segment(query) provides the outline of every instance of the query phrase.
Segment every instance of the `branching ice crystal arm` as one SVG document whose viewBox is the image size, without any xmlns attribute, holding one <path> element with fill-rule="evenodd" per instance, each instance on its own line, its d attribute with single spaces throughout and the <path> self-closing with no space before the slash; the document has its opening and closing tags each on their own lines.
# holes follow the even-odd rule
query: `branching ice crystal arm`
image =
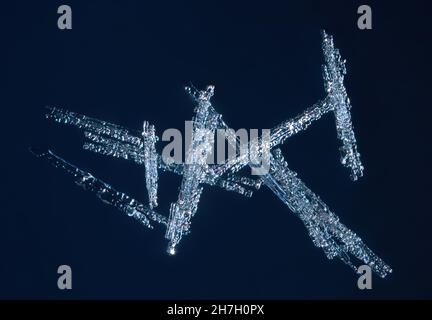
<svg viewBox="0 0 432 320">
<path fill-rule="evenodd" d="M 186 158 L 181 185 L 177 202 L 171 204 L 169 221 L 166 236 L 169 241 L 168 247 L 168 251 L 171 255 L 175 253 L 175 248 L 180 241 L 183 235 L 188 232 L 190 225 L 190 221 L 196 212 L 202 191 L 201 183 L 207 180 L 208 168 L 206 161 L 212 149 L 215 130 L 217 127 L 219 117 L 213 115 L 209 110 L 211 105 L 210 100 L 214 92 L 214 86 L 208 86 L 205 91 L 200 91 L 197 97 L 197 105 L 195 109 L 195 116 L 193 120 L 192 139 Z"/>
<path fill-rule="evenodd" d="M 325 99 L 321 100 L 300 114 L 293 118 L 283 122 L 271 129 L 271 148 L 272 148 L 284 143 L 287 139 L 300 132 L 305 130 L 315 121 L 320 119 L 324 115 L 334 109 L 329 96 L 328 95 Z"/>
<path fill-rule="evenodd" d="M 112 138 L 134 145 L 138 146 L 142 146 L 142 139 L 138 136 L 133 135 L 129 130 L 118 125 L 112 124 L 101 120 L 95 119 L 90 117 L 54 107 L 46 107 L 49 111 L 46 115 L 46 119 L 52 119 L 57 122 L 65 124 L 69 124 L 89 132 L 92 132 L 98 135 L 105 135 Z"/>
<path fill-rule="evenodd" d="M 272 190 L 304 223 L 315 245 L 323 249 L 329 259 L 337 257 L 357 271 L 357 268 L 351 260 L 350 255 L 369 265 L 374 272 L 383 277 L 392 272 L 390 267 L 370 250 L 356 234 L 341 223 L 336 215 L 332 213 L 325 203 L 315 194 L 299 179 L 294 171 L 290 170 L 281 153 L 280 149 L 273 151 L 273 156 L 271 161 L 270 172 L 263 177 L 264 184 Z"/>
<path fill-rule="evenodd" d="M 244 187 L 238 183 L 224 179 L 218 179 L 215 185 L 216 185 L 228 191 L 232 191 L 240 194 L 246 197 L 252 197 L 253 193 L 253 191 Z"/>
<path fill-rule="evenodd" d="M 149 200 L 149 204 L 150 208 L 156 207 L 158 205 L 157 200 L 158 176 L 158 156 L 156 152 L 155 145 L 157 138 L 155 134 L 155 127 L 151 125 L 146 121 L 144 121 L 142 134 L 143 138 L 144 150 L 144 161 L 146 181 L 146 186 L 148 193 Z"/>
<path fill-rule="evenodd" d="M 92 138 L 93 141 L 97 141 L 102 144 L 86 143 L 83 145 L 84 149 L 100 154 L 128 160 L 131 159 L 140 165 L 144 164 L 144 156 L 141 149 L 133 148 L 127 146 L 123 143 L 119 143 L 114 140 L 97 136 L 97 140 Z M 213 176 L 207 177 L 203 183 L 220 187 L 226 190 L 238 193 L 247 197 L 252 197 L 253 191 L 244 187 L 250 187 L 256 189 L 260 189 L 255 186 L 260 184 L 256 182 L 250 182 L 254 179 L 233 175 L 226 178 L 219 177 L 215 178 Z M 168 163 L 162 159 L 159 155 L 157 159 L 158 168 L 166 172 L 174 173 L 179 175 L 183 175 L 183 164 Z M 86 133 L 86 137 L 90 137 L 91 134 Z"/>
<path fill-rule="evenodd" d="M 71 124 L 85 130 L 92 130 L 90 131 L 84 131 L 84 136 L 92 142 L 84 142 L 83 149 L 100 154 L 133 161 L 140 165 L 145 165 L 146 158 L 144 153 L 143 142 L 139 142 L 139 137 L 133 136 L 129 130 L 120 126 L 58 108 L 49 108 L 50 112 L 46 115 L 48 119 L 53 119 L 57 122 L 65 124 Z M 238 193 L 247 197 L 251 197 L 254 192 L 243 187 L 252 187 L 247 183 L 242 182 L 247 181 L 239 177 L 238 181 L 231 180 L 227 180 L 213 175 L 207 177 L 203 183 L 220 187 L 226 190 Z M 163 160 L 161 156 L 157 154 L 157 163 L 158 169 L 180 175 L 183 175 L 183 164 L 169 163 Z M 154 158 L 151 163 L 154 163 Z"/>
<path fill-rule="evenodd" d="M 262 184 L 262 179 L 258 178 L 259 179 L 250 178 L 248 177 L 231 174 L 229 174 L 228 176 L 227 174 L 226 180 L 229 181 L 239 183 L 252 188 L 259 190 Z"/>
<path fill-rule="evenodd" d="M 357 268 L 351 260 L 350 255 L 355 257 L 364 263 L 369 265 L 379 276 L 384 277 L 393 270 L 371 251 L 355 233 L 339 222 L 339 218 L 334 214 L 330 210 L 322 200 L 316 195 L 297 177 L 296 173 L 290 170 L 281 153 L 280 149 L 276 149 L 270 156 L 270 171 L 261 177 L 265 185 L 271 189 L 304 223 L 315 245 L 323 249 L 329 259 L 338 257 L 357 272 Z M 235 144 L 234 147 L 240 147 L 240 143 L 237 137 L 231 137 L 228 141 Z M 219 126 L 229 128 L 220 117 Z M 212 108 L 212 112 L 217 116 L 217 112 Z M 261 152 L 258 148 L 251 152 Z M 253 166 L 250 162 L 246 162 L 249 166 Z"/>
<path fill-rule="evenodd" d="M 273 148 L 281 144 L 294 135 L 307 129 L 311 123 L 319 119 L 328 112 L 333 111 L 335 115 L 337 132 L 338 138 L 343 142 L 340 148 L 341 154 L 341 163 L 345 166 L 351 169 L 351 179 L 356 180 L 363 175 L 363 168 L 357 146 L 350 114 L 351 105 L 343 82 L 346 71 L 345 64 L 340 55 L 339 50 L 334 47 L 333 38 L 323 31 L 323 37 L 322 46 L 324 57 L 323 73 L 325 89 L 328 95 L 325 98 L 303 112 L 299 115 L 278 125 L 271 130 L 270 148 Z M 250 156 L 248 146 L 240 156 L 216 168 L 215 172 L 220 175 L 228 171 L 233 172 L 237 172 L 249 163 Z M 221 118 L 221 127 L 227 127 Z M 261 145 L 261 137 L 260 139 L 254 145 Z"/>
<path fill-rule="evenodd" d="M 304 223 L 315 245 L 323 249 L 329 259 L 339 258 L 353 269 L 357 270 L 353 257 L 367 264 L 383 278 L 391 272 L 391 268 L 372 252 L 357 235 L 340 222 L 338 217 L 327 207 L 325 203 L 306 186 L 288 166 L 279 149 L 271 153 L 266 151 L 281 144 L 294 135 L 307 129 L 311 124 L 327 113 L 334 112 L 338 137 L 341 141 L 341 163 L 351 170 L 351 177 L 354 181 L 363 175 L 363 168 L 357 148 L 350 112 L 351 107 L 343 81 L 346 73 L 345 64 L 334 45 L 332 37 L 323 32 L 322 48 L 324 55 L 323 75 L 326 94 L 325 98 L 292 119 L 288 120 L 273 128 L 267 138 L 254 138 L 245 145 L 241 144 L 238 138 L 211 105 L 210 100 L 214 92 L 214 86 L 209 86 L 205 91 L 199 91 L 194 88 L 186 88 L 197 103 L 193 125 L 192 142 L 187 154 L 185 164 L 170 164 L 165 162 L 155 149 L 156 138 L 154 126 L 145 121 L 141 133 L 132 132 L 120 126 L 57 108 L 50 108 L 47 117 L 57 122 L 73 125 L 84 130 L 86 138 L 91 141 L 84 144 L 84 149 L 105 155 L 132 160 L 145 167 L 146 184 L 149 200 L 149 207 L 143 205 L 86 172 L 79 169 L 49 151 L 35 152 L 37 156 L 46 159 L 55 166 L 61 168 L 73 176 L 79 185 L 96 193 L 103 201 L 116 207 L 151 228 L 150 220 L 156 221 L 167 226 L 165 237 L 169 240 L 168 252 L 174 254 L 177 245 L 185 234 L 189 234 L 191 219 L 196 212 L 204 184 L 213 185 L 248 196 L 252 196 L 252 189 L 259 189 L 262 183 L 272 190 Z M 177 201 L 171 204 L 169 220 L 152 210 L 157 206 L 158 169 L 175 173 L 183 176 Z M 240 156 L 221 165 L 208 166 L 207 160 L 213 146 L 215 128 L 225 129 L 230 146 L 240 150 Z M 248 164 L 253 170 L 254 175 L 261 166 L 268 155 L 269 172 L 263 171 L 263 175 L 258 179 L 242 177 L 236 173 Z"/>
<path fill-rule="evenodd" d="M 84 142 L 83 149 L 107 156 L 111 156 L 117 158 L 122 158 L 128 160 L 132 160 L 137 163 L 141 165 L 145 164 L 145 160 L 143 148 L 118 140 L 110 138 L 89 132 L 84 132 L 85 137 L 93 142 Z"/>
<path fill-rule="evenodd" d="M 273 148 L 285 142 L 289 138 L 302 131 L 306 130 L 314 121 L 318 120 L 327 113 L 334 110 L 334 106 L 330 104 L 331 100 L 328 95 L 325 99 L 321 100 L 312 106 L 293 118 L 285 121 L 271 129 L 270 138 L 270 148 Z M 220 175 L 228 171 L 233 173 L 239 171 L 245 166 L 249 164 L 250 158 L 250 152 L 251 146 L 264 146 L 261 136 L 255 141 L 250 141 L 247 145 L 243 146 L 239 142 L 237 137 L 232 136 L 227 140 L 232 143 L 232 147 L 234 147 L 242 149 L 239 156 L 215 168 L 214 171 Z M 229 135 L 233 133 L 227 129 L 230 128 L 227 125 L 221 118 L 220 123 L 220 127 L 226 129 Z"/>
<path fill-rule="evenodd" d="M 167 221 L 166 217 L 162 216 L 143 204 L 123 193 L 116 190 L 106 183 L 101 180 L 69 163 L 49 150 L 40 150 L 32 148 L 32 153 L 38 157 L 47 161 L 55 167 L 61 169 L 71 175 L 79 186 L 96 194 L 104 203 L 112 205 L 121 211 L 141 222 L 145 226 L 149 228 L 153 228 L 149 220 L 151 220 L 166 225 Z"/>
<path fill-rule="evenodd" d="M 83 147 L 85 149 L 100 154 L 133 161 L 141 165 L 145 163 L 145 158 L 142 149 L 108 138 L 103 137 L 86 132 L 84 136 L 97 143 L 92 143 L 86 142 Z M 228 176 L 227 178 L 215 177 L 213 173 L 211 176 L 206 176 L 206 180 L 202 183 L 220 187 L 226 190 L 238 193 L 247 197 L 251 197 L 254 192 L 251 190 L 247 189 L 247 187 L 259 189 L 259 182 L 255 181 L 252 179 L 235 175 Z M 157 155 L 157 164 L 158 168 L 166 172 L 174 173 L 179 175 L 183 175 L 184 164 L 166 163 L 161 156 Z"/>
<path fill-rule="evenodd" d="M 330 103 L 334 108 L 336 126 L 338 137 L 341 141 L 342 145 L 340 149 L 341 153 L 341 163 L 351 170 L 351 179 L 356 180 L 363 175 L 363 166 L 360 159 L 360 155 L 357 150 L 357 146 L 350 114 L 351 105 L 343 83 L 344 77 L 346 73 L 345 62 L 341 57 L 339 50 L 335 48 L 332 36 L 323 31 L 322 33 L 323 39 L 322 46 L 324 57 L 323 75 L 325 83 L 325 88 L 329 95 L 330 99 Z"/>
</svg>

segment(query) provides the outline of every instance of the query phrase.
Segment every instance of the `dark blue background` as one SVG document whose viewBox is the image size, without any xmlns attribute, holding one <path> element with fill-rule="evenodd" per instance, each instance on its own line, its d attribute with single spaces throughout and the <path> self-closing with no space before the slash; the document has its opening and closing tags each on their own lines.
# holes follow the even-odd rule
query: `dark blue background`
<svg viewBox="0 0 432 320">
<path fill-rule="evenodd" d="M 1 4 L 2 65 L 1 69 L 2 169 L 0 225 L 0 298 L 300 298 L 432 298 L 430 227 L 431 223 L 429 151 L 430 93 L 430 11 L 425 1 L 367 3 L 373 8 L 373 30 L 361 31 L 356 28 L 358 1 L 285 1 L 273 4 L 266 1 L 222 4 L 213 1 L 182 4 L 173 1 L 158 4 L 141 1 L 20 1 Z M 129 162 L 102 157 L 82 150 L 83 136 L 78 130 L 53 124 L 43 119 L 45 105 L 58 106 L 139 130 L 145 118 L 155 124 L 159 134 L 166 128 L 182 128 L 184 120 L 192 118 L 193 104 L 183 91 L 183 86 L 191 81 L 198 87 L 215 84 L 214 104 L 233 128 L 268 128 L 302 111 L 324 95 L 321 68 L 320 31 L 323 27 L 334 36 L 336 45 L 348 62 L 347 89 L 353 105 L 352 115 L 361 155 L 366 169 L 364 178 L 354 184 L 349 180 L 347 171 L 339 164 L 338 143 L 332 116 L 327 116 L 305 132 L 289 140 L 282 148 L 291 168 L 297 171 L 304 182 L 330 206 L 345 224 L 357 232 L 374 251 L 393 267 L 394 273 L 384 280 L 374 277 L 373 291 L 357 290 L 357 276 L 339 261 L 328 261 L 322 251 L 314 247 L 301 222 L 265 187 L 250 199 L 215 188 L 206 187 L 190 235 L 183 240 L 175 257 L 167 256 L 163 229 L 148 230 L 74 185 L 68 176 L 33 157 L 28 151 L 29 146 L 48 146 L 65 158 L 144 202 L 146 198 L 143 168 Z M 180 177 L 164 174 L 160 179 L 160 210 L 167 215 L 169 203 L 176 200 Z M 73 268 L 73 290 L 64 292 L 57 289 L 57 266 L 66 263 Z M 64 3 L 71 5 L 73 12 L 73 31 L 57 30 L 57 7 Z"/>
</svg>

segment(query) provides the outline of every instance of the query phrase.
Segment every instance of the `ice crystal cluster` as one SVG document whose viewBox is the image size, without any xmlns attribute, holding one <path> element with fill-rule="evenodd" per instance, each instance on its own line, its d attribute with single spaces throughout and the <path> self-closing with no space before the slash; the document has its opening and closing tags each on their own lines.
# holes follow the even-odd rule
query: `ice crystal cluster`
<svg viewBox="0 0 432 320">
<path fill-rule="evenodd" d="M 391 272 L 391 268 L 365 245 L 361 238 L 339 221 L 339 219 L 321 199 L 307 187 L 294 171 L 289 168 L 278 146 L 294 135 L 307 129 L 312 123 L 328 113 L 334 113 L 338 138 L 341 142 L 341 163 L 350 170 L 351 179 L 356 180 L 363 175 L 363 168 L 358 151 L 350 113 L 351 105 L 344 86 L 345 64 L 334 44 L 332 37 L 323 32 L 322 46 L 324 57 L 323 73 L 325 92 L 325 97 L 299 115 L 276 126 L 270 132 L 270 139 L 264 141 L 262 137 L 250 142 L 246 149 L 231 130 L 232 136 L 226 138 L 233 147 L 245 149 L 238 156 L 223 164 L 208 164 L 206 160 L 212 149 L 215 129 L 230 129 L 211 104 L 211 99 L 214 93 L 214 86 L 209 86 L 201 92 L 192 87 L 185 88 L 196 104 L 193 120 L 192 139 L 186 161 L 180 165 L 166 160 L 156 151 L 157 138 L 154 125 L 144 121 L 143 130 L 137 133 L 120 126 L 54 107 L 50 107 L 46 117 L 60 123 L 72 125 L 81 129 L 88 140 L 84 145 L 84 149 L 103 155 L 130 160 L 144 166 L 148 201 L 147 205 L 142 203 L 115 189 L 110 185 L 69 163 L 49 150 L 32 149 L 36 156 L 45 159 L 55 166 L 70 174 L 78 185 L 96 194 L 100 199 L 139 221 L 148 228 L 153 228 L 154 221 L 166 227 L 165 237 L 168 242 L 168 253 L 174 254 L 179 243 L 190 231 L 192 218 L 196 214 L 203 189 L 207 185 L 218 187 L 249 197 L 263 185 L 269 188 L 304 224 L 315 246 L 322 248 L 329 259 L 338 258 L 356 271 L 359 264 L 368 264 L 379 276 L 384 277 Z M 177 200 L 171 204 L 169 216 L 157 212 L 158 202 L 158 176 L 160 171 L 173 173 L 183 176 Z M 264 152 L 269 149 L 269 170 L 258 177 L 241 176 L 239 172 L 244 166 L 256 167 L 251 159 Z"/>
</svg>

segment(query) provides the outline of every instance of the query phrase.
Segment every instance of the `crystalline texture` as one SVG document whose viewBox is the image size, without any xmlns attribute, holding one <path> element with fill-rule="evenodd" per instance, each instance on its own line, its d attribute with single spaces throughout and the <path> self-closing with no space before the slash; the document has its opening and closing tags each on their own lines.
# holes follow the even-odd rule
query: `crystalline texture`
<svg viewBox="0 0 432 320">
<path fill-rule="evenodd" d="M 289 138 L 300 132 L 305 130 L 315 121 L 320 119 L 324 115 L 329 112 L 333 110 L 333 105 L 330 100 L 329 95 L 326 98 L 318 102 L 314 105 L 295 117 L 286 121 L 285 121 L 271 129 L 271 146 L 272 148 L 285 142 Z"/>
<path fill-rule="evenodd" d="M 162 216 L 143 204 L 123 193 L 116 190 L 106 183 L 101 180 L 69 163 L 49 150 L 41 150 L 32 148 L 31 151 L 39 158 L 44 159 L 53 165 L 54 167 L 59 168 L 71 175 L 74 179 L 77 185 L 96 194 L 104 203 L 112 205 L 121 211 L 141 222 L 145 226 L 152 229 L 153 227 L 150 223 L 149 219 L 156 222 L 166 225 L 167 221 L 166 217 Z"/>
<path fill-rule="evenodd" d="M 173 255 L 182 237 L 190 232 L 191 219 L 196 213 L 204 185 L 217 186 L 249 197 L 264 184 L 303 222 L 315 246 L 322 248 L 329 259 L 338 258 L 357 272 L 358 261 L 370 266 L 372 270 L 382 277 L 391 272 L 391 268 L 369 249 L 355 233 L 346 227 L 321 199 L 308 188 L 288 165 L 279 149 L 274 149 L 296 134 L 306 130 L 312 123 L 330 112 L 334 112 L 338 139 L 343 143 L 340 148 L 342 164 L 351 170 L 351 177 L 354 181 L 363 175 L 363 168 L 358 151 L 350 113 L 351 105 L 343 83 L 346 72 L 345 63 L 334 45 L 332 37 L 323 32 L 322 48 L 324 55 L 323 76 L 326 96 L 297 116 L 281 123 L 271 130 L 269 139 L 257 138 L 242 146 L 240 141 L 211 104 L 210 100 L 214 93 L 214 86 L 209 86 L 205 91 L 200 91 L 191 86 L 186 89 L 196 102 L 195 115 L 193 120 L 192 141 L 187 153 L 185 164 L 166 163 L 156 151 L 157 138 L 154 126 L 145 121 L 141 133 L 132 131 L 117 125 L 57 108 L 50 108 L 46 117 L 60 123 L 70 124 L 83 130 L 88 141 L 83 145 L 84 149 L 104 155 L 130 160 L 145 167 L 146 186 L 148 193 L 149 206 L 144 205 L 124 194 L 115 190 L 109 185 L 90 174 L 70 164 L 50 151 L 32 151 L 39 157 L 62 169 L 73 176 L 78 185 L 95 193 L 104 202 L 112 205 L 136 219 L 146 226 L 152 229 L 151 220 L 166 226 L 165 236 L 168 240 L 168 252 Z M 165 172 L 172 172 L 182 176 L 182 180 L 177 201 L 171 204 L 169 219 L 153 210 L 157 205 L 158 173 L 159 169 Z M 209 165 L 206 160 L 212 151 L 215 129 L 225 129 L 227 141 L 230 145 L 240 151 L 240 155 L 223 164 Z M 239 171 L 246 166 L 257 169 L 257 161 L 271 149 L 275 150 L 268 152 L 269 172 L 263 172 L 259 178 L 252 178 L 239 175 Z"/>
<path fill-rule="evenodd" d="M 288 165 L 282 155 L 280 149 L 276 149 L 273 153 L 270 170 L 269 174 L 263 176 L 264 184 L 272 190 L 304 223 L 315 245 L 323 249 L 329 259 L 337 257 L 350 266 L 356 271 L 358 269 L 351 260 L 350 255 L 367 264 L 381 277 L 385 277 L 392 269 L 387 265 L 369 249 L 357 235 L 340 222 L 338 217 L 332 213 L 325 203 L 316 195 L 300 180 L 295 172 L 289 169 Z"/>
<path fill-rule="evenodd" d="M 323 38 L 322 47 L 324 58 L 323 72 L 324 84 L 327 96 L 297 116 L 282 123 L 274 127 L 271 131 L 270 147 L 272 148 L 284 142 L 289 138 L 298 133 L 307 129 L 314 121 L 318 120 L 327 113 L 333 111 L 335 115 L 337 135 L 343 144 L 340 148 L 341 156 L 341 163 L 345 166 L 351 169 L 351 176 L 352 180 L 356 180 L 363 175 L 364 168 L 361 162 L 352 125 L 350 110 L 351 106 L 343 81 L 346 73 L 345 62 L 341 57 L 338 49 L 334 47 L 333 38 L 323 31 L 322 34 Z M 228 171 L 233 172 L 237 172 L 249 163 L 249 146 L 246 146 L 240 156 L 214 170 L 219 173 Z M 254 145 L 260 145 L 262 141 L 257 141 Z M 223 122 L 221 127 L 228 127 Z"/>
<path fill-rule="evenodd" d="M 324 55 L 325 63 L 323 67 L 323 74 L 325 82 L 325 90 L 329 93 L 330 103 L 334 106 L 336 125 L 338 136 L 342 143 L 341 150 L 341 161 L 343 165 L 351 169 L 351 179 L 356 180 L 363 175 L 363 167 L 360 160 L 360 155 L 357 150 L 357 146 L 352 124 L 350 111 L 351 107 L 350 101 L 348 97 L 343 83 L 344 77 L 346 73 L 345 62 L 341 57 L 338 49 L 334 47 L 333 38 L 323 31 L 323 44 L 322 46 Z"/>
<path fill-rule="evenodd" d="M 156 152 L 155 145 L 157 138 L 155 135 L 155 127 L 151 125 L 146 121 L 144 121 L 142 134 L 143 138 L 144 152 L 144 161 L 146 181 L 146 187 L 148 192 L 149 202 L 149 206 L 152 208 L 158 206 L 157 199 L 158 177 L 158 173 L 157 169 L 158 165 L 158 156 Z"/>
<path fill-rule="evenodd" d="M 92 132 L 98 135 L 105 135 L 107 136 L 135 146 L 142 146 L 142 140 L 138 137 L 131 134 L 130 130 L 124 128 L 120 126 L 96 119 L 58 108 L 54 107 L 48 107 L 49 112 L 45 115 L 47 119 L 52 119 L 57 122 L 61 123 L 74 125 L 78 127 L 87 131 Z"/>
<path fill-rule="evenodd" d="M 206 180 L 206 176 L 208 171 L 207 158 L 212 150 L 214 136 L 214 132 L 217 127 L 218 121 L 218 117 L 213 115 L 209 109 L 211 105 L 210 100 L 214 93 L 214 87 L 210 86 L 204 91 L 200 91 L 196 98 L 197 102 L 197 106 L 195 110 L 195 116 L 193 120 L 192 141 L 188 151 L 183 173 L 183 177 L 177 202 L 172 204 L 170 210 L 170 216 L 167 231 L 165 237 L 169 240 L 168 251 L 171 255 L 175 253 L 175 248 L 181 239 L 183 235 L 188 233 L 191 219 L 196 213 L 202 190 L 201 183 Z"/>
<path fill-rule="evenodd" d="M 84 142 L 83 149 L 100 154 L 133 161 L 138 164 L 145 165 L 146 159 L 143 146 L 144 142 L 140 141 L 139 134 L 135 135 L 131 131 L 120 126 L 79 114 L 58 108 L 48 107 L 49 112 L 45 117 L 59 123 L 72 125 L 84 130 L 84 136 L 92 142 Z M 253 191 L 246 188 L 251 186 L 250 183 L 244 183 L 240 181 L 248 181 L 246 177 L 240 177 L 245 179 L 237 179 L 235 181 L 209 175 L 203 183 L 218 186 L 228 191 L 232 191 L 248 197 L 252 195 Z M 175 173 L 179 175 L 183 175 L 183 164 L 168 163 L 164 161 L 160 155 L 156 153 L 157 159 L 157 167 L 163 171 Z"/>
<path fill-rule="evenodd" d="M 356 271 L 357 268 L 350 258 L 350 255 L 367 264 L 380 276 L 384 277 L 393 270 L 386 264 L 369 249 L 355 233 L 339 222 L 339 218 L 331 212 L 325 203 L 316 195 L 299 179 L 294 171 L 290 170 L 281 153 L 280 149 L 276 149 L 270 156 L 270 171 L 262 176 L 262 180 L 266 186 L 276 194 L 289 208 L 294 213 L 303 221 L 315 245 L 323 249 L 327 257 L 330 259 L 337 257 Z M 235 144 L 233 147 L 240 148 L 240 143 L 236 136 L 228 137 L 228 141 Z M 325 104 L 321 103 L 310 110 L 326 107 Z M 302 119 L 310 112 L 307 111 L 295 119 Z M 220 116 L 220 125 L 225 128 L 228 128 Z M 251 162 L 247 162 L 252 169 L 254 166 Z M 216 117 L 218 115 L 214 109 L 212 111 Z M 256 153 L 261 152 L 260 150 L 250 151 Z M 260 143 L 255 143 L 255 146 L 260 146 Z M 324 110 L 331 110 L 331 107 Z"/>
</svg>

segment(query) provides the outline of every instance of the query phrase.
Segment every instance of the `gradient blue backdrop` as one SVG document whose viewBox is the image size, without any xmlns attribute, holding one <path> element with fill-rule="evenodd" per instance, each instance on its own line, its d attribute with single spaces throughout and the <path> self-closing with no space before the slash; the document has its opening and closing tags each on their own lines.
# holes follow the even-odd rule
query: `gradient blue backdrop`
<svg viewBox="0 0 432 320">
<path fill-rule="evenodd" d="M 357 8 L 364 1 L 287 1 L 271 3 L 265 1 L 224 4 L 215 2 L 177 3 L 173 1 L 159 4 L 141 1 L 69 1 L 9 1 L 0 5 L 2 50 L 1 67 L 2 170 L 0 222 L 0 298 L 272 298 L 276 299 L 329 298 L 432 298 L 430 224 L 430 171 L 428 167 L 430 102 L 426 97 L 430 90 L 430 20 L 427 2 L 413 1 L 400 6 L 392 2 L 369 2 L 373 10 L 373 31 L 357 30 Z M 334 36 L 336 44 L 348 62 L 347 89 L 353 105 L 352 115 L 361 155 L 366 169 L 364 178 L 354 184 L 349 180 L 347 171 L 339 163 L 338 145 L 333 117 L 328 115 L 305 132 L 289 140 L 282 148 L 291 168 L 338 214 L 343 222 L 359 234 L 371 248 L 394 268 L 394 273 L 385 280 L 374 278 L 372 291 L 357 290 L 357 276 L 339 261 L 328 261 L 322 251 L 314 247 L 301 222 L 265 187 L 250 200 L 216 188 L 206 187 L 192 226 L 192 234 L 183 240 L 175 257 L 167 256 L 163 229 L 148 230 L 74 185 L 68 176 L 33 157 L 28 151 L 28 146 L 48 146 L 65 158 L 137 198 L 146 200 L 143 168 L 129 162 L 102 157 L 82 150 L 83 136 L 75 129 L 56 125 L 44 120 L 44 105 L 57 106 L 138 129 L 145 118 L 155 124 L 159 134 L 166 128 L 182 128 L 193 113 L 193 105 L 182 89 L 190 80 L 199 88 L 211 83 L 217 87 L 213 103 L 233 128 L 268 128 L 302 111 L 324 95 L 321 67 L 320 31 L 323 27 Z M 181 178 L 164 173 L 160 179 L 160 209 L 167 214 L 169 203 L 176 199 Z M 57 7 L 65 2 L 73 9 L 73 31 L 57 30 Z M 73 271 L 73 290 L 58 291 L 56 270 L 59 264 L 69 264 Z"/>
</svg>

